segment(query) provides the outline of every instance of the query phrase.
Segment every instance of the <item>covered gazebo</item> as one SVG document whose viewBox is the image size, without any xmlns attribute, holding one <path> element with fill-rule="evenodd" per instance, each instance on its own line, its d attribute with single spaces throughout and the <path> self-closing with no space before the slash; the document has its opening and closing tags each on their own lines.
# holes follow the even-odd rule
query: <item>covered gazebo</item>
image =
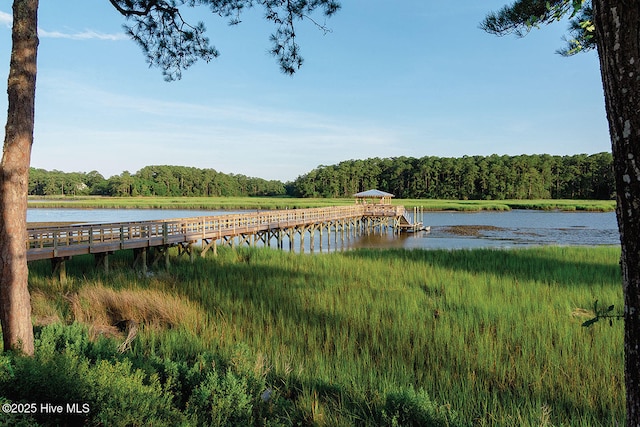
<svg viewBox="0 0 640 427">
<path fill-rule="evenodd" d="M 393 194 L 382 191 L 376 189 L 372 189 L 366 191 L 360 192 L 353 195 L 356 200 L 356 204 L 370 204 L 391 205 L 391 198 L 395 196 Z"/>
</svg>

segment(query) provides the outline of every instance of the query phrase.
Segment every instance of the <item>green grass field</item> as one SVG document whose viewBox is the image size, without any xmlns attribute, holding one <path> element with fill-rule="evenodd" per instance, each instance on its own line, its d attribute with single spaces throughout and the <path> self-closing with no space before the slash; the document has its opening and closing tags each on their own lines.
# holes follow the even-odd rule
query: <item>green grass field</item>
<svg viewBox="0 0 640 427">
<path fill-rule="evenodd" d="M 592 315 L 593 301 L 622 307 L 618 248 L 545 247 L 519 250 L 428 251 L 418 250 L 360 250 L 311 256 L 266 249 L 221 250 L 217 257 L 174 260 L 172 267 L 143 277 L 129 269 L 130 253 L 116 254 L 109 277 L 94 268 L 92 258 L 77 257 L 68 265 L 68 284 L 52 279 L 49 262 L 32 263 L 30 281 L 35 319 L 43 323 L 85 322 L 95 334 L 114 330 L 110 323 L 119 318 L 135 319 L 143 326 L 130 351 L 114 359 L 130 358 L 166 390 L 175 390 L 165 383 L 172 377 L 153 363 L 160 358 L 175 365 L 207 353 L 218 355 L 218 366 L 243 366 L 281 399 L 278 407 L 255 425 L 423 425 L 426 407 L 442 415 L 437 425 L 606 426 L 623 424 L 624 407 L 622 321 L 600 322 L 587 329 L 580 325 Z M 188 413 L 187 399 L 194 388 L 185 386 L 173 395 L 175 409 Z M 254 393 L 254 407 L 265 411 L 258 391 Z"/>
<path fill-rule="evenodd" d="M 264 209 L 307 208 L 353 204 L 353 199 L 348 198 L 328 199 L 273 197 L 182 197 L 177 198 L 163 197 L 60 197 L 43 199 L 30 199 L 29 208 L 116 208 L 120 209 L 135 208 L 162 209 L 213 209 L 217 210 L 230 209 Z M 394 199 L 393 204 L 402 205 L 409 209 L 416 207 L 431 211 L 445 210 L 466 211 L 523 209 L 609 211 L 614 211 L 616 201 L 608 200 L 508 200 L 485 201 L 471 200 L 466 201 L 450 200 L 403 199 Z"/>
</svg>

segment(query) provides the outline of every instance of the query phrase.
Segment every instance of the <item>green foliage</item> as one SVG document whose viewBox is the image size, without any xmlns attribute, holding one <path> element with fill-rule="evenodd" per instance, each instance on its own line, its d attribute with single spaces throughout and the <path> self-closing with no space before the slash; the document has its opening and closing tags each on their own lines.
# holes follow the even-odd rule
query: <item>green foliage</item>
<svg viewBox="0 0 640 427">
<path fill-rule="evenodd" d="M 4 411 L 0 417 L 0 427 L 36 427 L 40 426 L 37 420 L 32 416 L 28 414 L 18 413 L 8 413 Z M 9 400 L 1 396 L 0 397 L 0 406 L 7 404 L 11 405 L 16 403 Z"/>
<path fill-rule="evenodd" d="M 206 377 L 194 390 L 187 406 L 189 412 L 200 426 L 234 426 L 243 427 L 251 424 L 253 406 L 246 379 L 239 377 L 229 370 L 222 376 L 215 371 L 211 371 Z"/>
<path fill-rule="evenodd" d="M 15 373 L 11 363 L 11 359 L 9 355 L 3 352 L 0 356 L 0 382 L 4 383 L 9 381 L 15 378 Z"/>
<path fill-rule="evenodd" d="M 384 406 L 382 410 L 381 425 L 392 427 L 452 427 L 458 425 L 468 425 L 461 421 L 456 413 L 452 411 L 450 407 L 438 405 L 432 401 L 424 390 L 405 389 L 397 392 L 392 392 L 387 394 Z"/>
<path fill-rule="evenodd" d="M 295 22 L 307 19 L 315 23 L 310 17 L 315 11 L 320 9 L 325 17 L 329 17 L 340 9 L 340 4 L 334 0 L 290 0 L 286 2 L 274 1 L 256 2 L 252 0 L 219 1 L 209 0 L 190 1 L 158 0 L 151 2 L 139 0 L 111 0 L 111 4 L 127 19 L 126 32 L 142 49 L 150 65 L 160 67 L 167 81 L 180 79 L 182 71 L 192 65 L 198 60 L 209 61 L 218 56 L 218 52 L 210 43 L 209 39 L 205 36 L 206 30 L 202 22 L 191 24 L 183 20 L 187 14 L 186 7 L 206 6 L 212 14 L 228 18 L 231 24 L 240 24 L 240 14 L 246 9 L 259 5 L 264 8 L 264 18 L 275 25 L 275 30 L 270 37 L 272 44 L 271 52 L 277 59 L 282 71 L 287 74 L 294 74 L 303 62 L 296 40 Z"/>
<path fill-rule="evenodd" d="M 176 166 L 147 166 L 135 173 L 124 172 L 107 180 L 94 171 L 87 174 L 31 169 L 29 195 L 51 196 L 56 195 L 102 195 L 128 198 L 132 196 L 157 197 L 226 197 L 291 196 L 307 198 L 344 198 L 363 190 L 378 188 L 392 193 L 399 199 L 432 199 L 483 200 L 584 199 L 611 200 L 614 194 L 612 156 L 609 152 L 590 155 L 559 156 L 541 155 L 501 156 L 466 156 L 459 158 L 421 157 L 374 158 L 363 160 L 349 160 L 330 166 L 321 166 L 285 185 L 278 181 L 221 173 L 211 169 Z M 174 201 L 176 207 L 202 207 L 208 203 Z"/>
<path fill-rule="evenodd" d="M 512 4 L 505 6 L 498 11 L 488 14 L 479 27 L 489 33 L 499 35 L 514 34 L 521 37 L 525 35 L 533 28 L 559 21 L 568 17 L 570 21 L 569 33 L 570 37 L 565 39 L 567 46 L 557 52 L 566 56 L 595 48 L 595 29 L 592 24 L 593 18 L 593 11 L 590 0 L 516 0 Z"/>
<path fill-rule="evenodd" d="M 75 425 L 140 426 L 144 425 L 165 426 L 283 426 L 292 424 L 289 420 L 293 405 L 266 384 L 266 374 L 255 372 L 256 360 L 246 346 L 238 346 L 229 359 L 224 361 L 203 350 L 198 353 L 177 351 L 173 358 L 157 354 L 119 353 L 113 340 L 102 338 L 92 342 L 85 326 L 75 323 L 71 325 L 53 324 L 37 330 L 36 356 L 32 358 L 10 353 L 0 354 L 0 403 L 27 403 L 37 408 L 32 414 L 4 414 L 0 421 L 0 426 Z M 59 406 L 63 408 L 60 413 L 48 413 L 41 409 L 42 405 Z M 67 405 L 75 405 L 79 413 L 74 413 Z"/>
<path fill-rule="evenodd" d="M 41 409 L 33 418 L 46 425 L 87 423 L 97 425 L 124 426 L 146 425 L 173 426 L 184 417 L 172 407 L 171 395 L 165 392 L 157 377 L 134 368 L 129 360 L 117 360 L 115 351 L 96 354 L 94 344 L 88 340 L 86 328 L 76 324 L 67 327 L 59 324 L 42 328 L 36 346 L 36 356 L 32 358 L 15 356 L 11 360 L 10 368 L 13 373 L 11 377 L 3 376 L 0 380 L 3 397 L 14 402 L 35 403 L 39 409 L 42 404 L 60 405 L 64 408 L 60 414 L 45 413 Z M 71 413 L 67 407 L 77 403 L 80 413 Z"/>
<path fill-rule="evenodd" d="M 564 56 L 570 56 L 585 51 L 595 49 L 596 45 L 595 34 L 595 27 L 593 21 L 593 10 L 591 6 L 586 6 L 580 10 L 579 9 L 578 15 L 571 19 L 569 30 L 570 37 L 565 38 L 567 45 L 566 47 L 557 51 L 560 54 Z"/>
<path fill-rule="evenodd" d="M 321 166 L 295 180 L 291 185 L 291 195 L 298 197 L 346 197 L 363 190 L 374 188 L 393 193 L 397 198 L 412 199 L 504 200 L 509 199 L 529 200 L 534 199 L 611 199 L 615 191 L 611 153 L 600 153 L 593 155 L 555 156 L 543 155 L 501 156 L 466 156 L 459 158 L 424 157 L 420 158 L 404 157 L 345 161 L 333 166 Z"/>
<path fill-rule="evenodd" d="M 76 172 L 68 173 L 31 168 L 29 183 L 29 195 L 45 196 L 64 195 L 144 196 L 194 197 L 199 196 L 213 197 L 222 196 L 273 196 L 286 194 L 284 184 L 278 181 L 249 177 L 242 175 L 226 174 L 210 169 L 200 169 L 192 167 L 172 166 L 146 166 L 133 175 L 126 171 L 119 175 L 106 179 L 95 171 L 87 173 Z"/>
<path fill-rule="evenodd" d="M 72 172 L 68 173 L 55 170 L 49 171 L 42 169 L 31 168 L 29 175 L 29 195 L 87 195 L 91 194 L 104 195 L 106 188 L 106 181 L 98 172 L 94 171 L 88 173 L 76 172 Z"/>
<path fill-rule="evenodd" d="M 99 361 L 87 374 L 86 380 L 89 384 L 90 392 L 83 397 L 100 410 L 92 416 L 93 420 L 103 425 L 120 425 L 124 426 L 137 425 L 162 425 L 173 426 L 179 423 L 184 417 L 172 407 L 172 396 L 164 391 L 156 376 L 148 376 L 143 371 L 132 368 L 131 362 L 126 360 L 121 362 Z"/>
</svg>

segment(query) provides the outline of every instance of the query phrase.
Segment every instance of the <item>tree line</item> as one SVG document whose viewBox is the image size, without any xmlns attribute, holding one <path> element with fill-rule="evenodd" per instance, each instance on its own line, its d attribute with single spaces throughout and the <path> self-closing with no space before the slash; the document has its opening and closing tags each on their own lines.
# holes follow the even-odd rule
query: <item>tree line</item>
<svg viewBox="0 0 640 427">
<path fill-rule="evenodd" d="M 28 194 L 37 196 L 64 195 L 146 196 L 190 197 L 195 196 L 280 196 L 287 195 L 297 197 L 350 197 L 357 192 L 375 188 L 392 193 L 399 198 L 464 199 L 611 199 L 615 193 L 611 153 L 599 153 L 592 155 L 553 156 L 549 154 L 509 156 L 468 156 L 453 158 L 428 156 L 420 158 L 409 157 L 377 158 L 344 161 L 330 166 L 322 165 L 290 182 L 285 182 L 218 172 L 212 169 L 178 166 L 146 166 L 134 174 L 126 171 L 106 179 L 97 171 L 70 173 L 31 168 Z"/>
<path fill-rule="evenodd" d="M 132 174 L 126 171 L 106 179 L 98 171 L 69 173 L 56 170 L 48 171 L 31 167 L 29 181 L 29 195 L 40 196 L 65 195 L 139 196 L 205 197 L 232 196 L 277 196 L 286 194 L 284 184 L 280 181 L 222 173 L 212 169 L 201 169 L 193 167 L 175 166 L 147 166 Z"/>
<path fill-rule="evenodd" d="M 582 154 L 567 156 L 537 155 L 499 156 L 466 156 L 458 158 L 448 158 L 429 156 L 418 158 L 411 157 L 377 158 L 344 161 L 336 165 L 319 167 L 296 179 L 289 187 L 289 194 L 299 197 L 338 197 L 349 196 L 360 191 L 375 188 L 389 192 L 399 198 L 464 199 L 489 200 L 513 199 L 610 199 L 614 197 L 615 189 L 612 154 L 603 152 L 591 155 Z"/>
</svg>

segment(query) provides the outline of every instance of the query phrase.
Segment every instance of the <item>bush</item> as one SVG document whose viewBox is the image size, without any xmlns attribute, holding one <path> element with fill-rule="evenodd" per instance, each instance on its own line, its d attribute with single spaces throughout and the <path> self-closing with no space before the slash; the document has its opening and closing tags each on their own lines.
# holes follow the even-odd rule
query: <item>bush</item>
<svg viewBox="0 0 640 427">
<path fill-rule="evenodd" d="M 240 346 L 225 364 L 216 355 L 206 352 L 185 356 L 183 360 L 174 360 L 160 355 L 120 354 L 114 341 L 105 337 L 91 342 L 87 327 L 79 324 L 65 325 L 53 324 L 36 330 L 36 349 L 34 358 L 11 353 L 0 354 L 0 403 L 33 403 L 39 409 L 35 415 L 4 414 L 0 419 L 0 426 L 77 425 L 138 426 L 144 425 L 163 426 L 188 425 L 225 426 L 279 426 L 292 425 L 287 410 L 292 404 L 271 389 L 265 399 L 266 373 L 256 367 L 256 361 L 246 346 Z M 41 410 L 41 404 L 64 408 L 61 413 L 47 413 Z"/>
<path fill-rule="evenodd" d="M 236 426 L 243 427 L 251 424 L 253 406 L 246 379 L 240 378 L 229 370 L 223 377 L 215 371 L 211 371 L 205 379 L 194 391 L 187 405 L 187 409 L 199 425 L 216 426 Z"/>
<path fill-rule="evenodd" d="M 100 360 L 96 362 L 86 357 L 86 353 L 92 353 L 94 346 L 88 339 L 87 330 L 80 325 L 51 325 L 42 329 L 36 342 L 35 357 L 9 356 L 3 356 L 0 360 L 0 388 L 5 399 L 15 402 L 35 403 L 38 412 L 34 419 L 46 425 L 89 424 L 116 426 L 154 425 L 161 426 L 173 426 L 180 422 L 182 415 L 172 407 L 171 394 L 166 394 L 156 376 L 148 376 L 141 370 L 133 368 L 129 360 Z M 39 408 L 48 404 L 63 407 L 61 413 L 47 413 Z"/>
<path fill-rule="evenodd" d="M 446 405 L 442 406 L 438 405 L 432 401 L 424 390 L 404 389 L 395 392 L 387 393 L 381 416 L 383 425 L 393 427 L 443 427 L 465 425 L 453 411 Z"/>
<path fill-rule="evenodd" d="M 38 423 L 31 415 L 8 413 L 3 410 L 0 416 L 0 427 L 37 427 L 40 425 Z M 5 398 L 0 397 L 0 406 L 15 403 Z"/>
<path fill-rule="evenodd" d="M 158 426 L 175 426 L 184 421 L 183 416 L 172 406 L 172 395 L 164 391 L 156 375 L 149 377 L 142 370 L 132 369 L 130 360 L 112 363 L 103 360 L 87 371 L 86 381 L 89 385 L 86 399 L 91 407 L 91 413 L 92 422 L 100 425 L 121 426 L 153 425 Z"/>
</svg>

